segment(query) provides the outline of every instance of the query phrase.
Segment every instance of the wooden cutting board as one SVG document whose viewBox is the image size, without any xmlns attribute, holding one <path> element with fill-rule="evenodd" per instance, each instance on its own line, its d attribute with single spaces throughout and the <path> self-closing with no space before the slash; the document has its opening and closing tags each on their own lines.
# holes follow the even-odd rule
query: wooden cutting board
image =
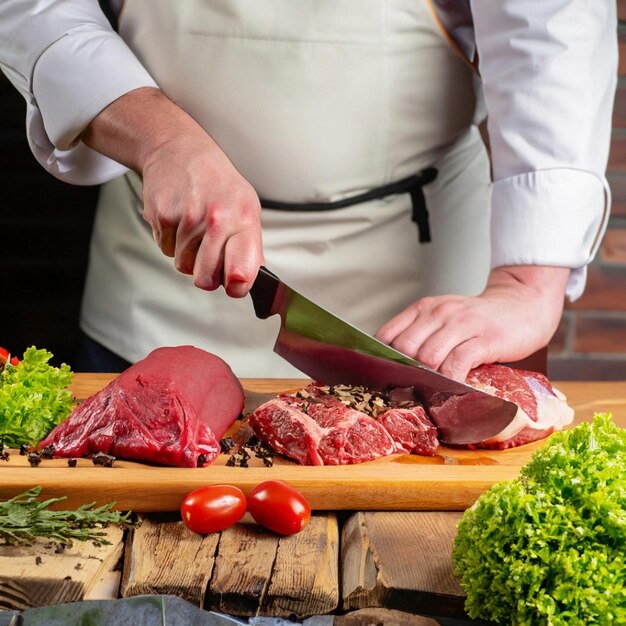
<svg viewBox="0 0 626 626">
<path fill-rule="evenodd" d="M 481 493 L 497 482 L 516 478 L 521 467 L 544 442 L 540 442 L 501 452 L 458 450 L 441 447 L 435 457 L 396 455 L 361 464 L 345 466 L 307 467 L 275 459 L 274 467 L 266 467 L 255 459 L 248 468 L 226 466 L 227 455 L 221 455 L 211 466 L 204 468 L 169 468 L 116 459 L 113 467 L 94 466 L 90 459 L 79 459 L 77 467 L 69 468 L 65 459 L 43 460 L 38 467 L 30 467 L 25 456 L 12 453 L 9 461 L 0 463 L 0 499 L 6 499 L 37 485 L 42 485 L 44 497 L 66 497 L 62 507 L 73 508 L 92 501 L 102 505 L 115 500 L 117 509 L 147 512 L 178 510 L 182 500 L 189 491 L 205 485 L 223 483 L 237 485 L 246 493 L 263 480 L 282 479 L 303 492 L 314 510 L 463 510 L 471 506 Z M 598 382 L 556 383 L 576 412 L 575 423 L 592 418 L 594 412 L 612 412 L 616 423 L 626 428 L 626 383 Z M 306 380 L 280 379 L 243 379 L 242 383 L 249 399 L 254 400 L 258 394 L 276 393 L 304 385 Z M 77 398 L 84 399 L 101 389 L 113 376 L 99 374 L 76 374 L 73 389 Z"/>
</svg>

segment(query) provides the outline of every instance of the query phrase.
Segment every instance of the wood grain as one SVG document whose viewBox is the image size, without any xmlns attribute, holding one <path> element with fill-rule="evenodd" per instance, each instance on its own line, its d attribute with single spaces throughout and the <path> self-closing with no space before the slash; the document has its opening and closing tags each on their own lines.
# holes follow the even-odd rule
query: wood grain
<svg viewBox="0 0 626 626">
<path fill-rule="evenodd" d="M 332 626 L 439 626 L 438 622 L 432 619 L 395 610 L 380 608 L 369 608 L 352 611 L 344 615 L 336 615 Z"/>
<path fill-rule="evenodd" d="M 342 597 L 344 610 L 371 607 L 403 608 L 412 612 L 444 616 L 453 610 L 462 609 L 464 594 L 453 572 L 450 557 L 457 524 L 463 514 L 450 512 L 423 512 L 418 514 L 395 512 L 358 512 L 351 516 L 344 525 L 342 535 Z"/>
<path fill-rule="evenodd" d="M 122 554 L 123 546 L 123 531 L 116 527 L 108 527 L 103 538 L 109 541 L 109 545 L 91 541 L 83 542 L 75 541 L 71 547 L 60 549 L 59 545 L 48 540 L 38 539 L 34 545 L 28 547 L 0 546 L 0 609 L 22 610 L 28 608 L 97 598 L 103 599 L 103 594 L 97 591 L 97 586 L 112 574 Z M 117 587 L 110 590 L 112 597 L 117 597 Z"/>
<path fill-rule="evenodd" d="M 262 606 L 266 614 L 298 618 L 331 612 L 337 608 L 339 600 L 338 562 L 339 558 L 339 537 L 337 520 L 334 514 L 318 515 L 313 516 L 306 533 L 301 533 L 280 539 L 273 571 L 266 598 Z"/>
<path fill-rule="evenodd" d="M 202 536 L 189 531 L 182 521 L 169 521 L 157 518 L 145 518 L 140 527 L 131 531 L 126 547 L 121 592 L 123 597 L 146 594 L 173 594 L 201 607 L 214 564 L 214 556 L 219 538 L 217 533 Z"/>
<path fill-rule="evenodd" d="M 222 612 L 237 615 L 251 616 L 260 613 L 263 600 L 271 577 L 279 540 L 278 536 L 265 532 L 255 525 L 237 524 L 221 533 L 221 539 L 206 599 L 206 607 Z"/>
<path fill-rule="evenodd" d="M 284 479 L 304 493 L 314 510 L 463 510 L 470 506 L 483 492 L 497 482 L 516 478 L 520 468 L 544 442 L 540 442 L 505 451 L 481 451 L 457 450 L 441 447 L 436 457 L 421 457 L 414 455 L 396 455 L 361 464 L 345 466 L 305 467 L 286 462 L 279 462 L 267 469 L 259 460 L 254 468 L 225 467 L 227 456 L 223 455 L 207 468 L 172 468 L 127 461 L 116 461 L 112 468 L 96 467 L 87 459 L 80 459 L 77 467 L 70 469 L 62 458 L 44 461 L 36 468 L 30 467 L 25 457 L 13 453 L 8 463 L 0 463 L 0 498 L 11 497 L 35 485 L 42 485 L 44 497 L 68 496 L 63 506 L 74 507 L 96 500 L 99 505 L 115 500 L 117 509 L 144 512 L 177 511 L 185 495 L 192 489 L 209 484 L 224 483 L 237 485 L 246 493 L 265 479 Z M 610 411 L 619 425 L 626 426 L 626 383 L 556 383 L 568 397 L 570 404 L 576 411 L 575 423 L 591 419 L 595 411 Z M 244 379 L 242 383 L 247 393 L 272 393 L 300 386 L 307 381 L 288 379 Z M 112 375 L 76 375 L 74 387 L 78 397 L 84 398 L 103 387 Z"/>
<path fill-rule="evenodd" d="M 206 603 L 210 609 L 241 616 L 270 615 L 284 617 L 301 617 L 327 613 L 337 609 L 339 594 L 338 570 L 339 546 L 337 518 L 332 514 L 314 514 L 309 525 L 302 532 L 285 538 L 262 530 L 255 525 L 238 524 L 221 533 L 214 571 L 210 583 Z"/>
</svg>

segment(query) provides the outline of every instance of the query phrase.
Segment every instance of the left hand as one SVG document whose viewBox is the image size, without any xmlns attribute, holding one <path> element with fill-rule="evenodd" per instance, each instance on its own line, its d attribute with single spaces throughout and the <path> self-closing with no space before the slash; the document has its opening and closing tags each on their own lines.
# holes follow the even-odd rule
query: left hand
<svg viewBox="0 0 626 626">
<path fill-rule="evenodd" d="M 485 291 L 478 296 L 472 297 L 449 295 L 422 298 L 381 327 L 376 336 L 385 343 L 447 376 L 464 381 L 470 369 L 486 363 L 511 362 L 524 358 L 548 344 L 557 328 L 563 309 L 565 289 L 570 273 L 568 268 L 541 266 L 511 266 L 492 269 Z"/>
</svg>

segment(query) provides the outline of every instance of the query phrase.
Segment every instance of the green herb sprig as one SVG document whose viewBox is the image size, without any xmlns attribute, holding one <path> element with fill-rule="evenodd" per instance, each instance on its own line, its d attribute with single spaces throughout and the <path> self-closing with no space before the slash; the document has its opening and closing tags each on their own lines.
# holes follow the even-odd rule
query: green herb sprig
<svg viewBox="0 0 626 626">
<path fill-rule="evenodd" d="M 65 497 L 53 498 L 43 501 L 38 500 L 42 488 L 37 486 L 7 501 L 0 502 L 0 543 L 12 545 L 31 545 L 37 537 L 47 538 L 62 545 L 71 545 L 74 540 L 82 541 L 93 540 L 105 544 L 111 543 L 105 537 L 104 527 L 111 524 L 126 527 L 136 526 L 132 512 L 124 513 L 112 510 L 115 504 L 114 502 L 95 508 L 93 503 L 82 506 L 75 510 L 49 510 L 52 504 L 65 500 Z"/>
</svg>

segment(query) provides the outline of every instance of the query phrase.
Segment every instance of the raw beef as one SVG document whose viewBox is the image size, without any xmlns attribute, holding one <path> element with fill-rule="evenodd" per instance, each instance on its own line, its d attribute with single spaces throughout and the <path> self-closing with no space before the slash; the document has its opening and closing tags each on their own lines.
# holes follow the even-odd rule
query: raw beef
<svg viewBox="0 0 626 626">
<path fill-rule="evenodd" d="M 432 455 L 438 446 L 435 427 L 430 422 L 421 407 L 403 408 L 390 408 L 380 413 L 376 418 L 350 407 L 333 395 L 320 392 L 319 386 L 311 385 L 305 389 L 305 397 L 295 394 L 282 394 L 258 407 L 248 418 L 249 423 L 258 438 L 278 452 L 305 465 L 338 465 L 358 463 L 393 454 L 411 452 Z"/>
<path fill-rule="evenodd" d="M 180 467 L 191 467 L 210 464 L 220 452 L 219 440 L 241 413 L 244 402 L 244 394 L 241 385 L 228 365 L 219 357 L 191 346 L 159 348 L 126 370 L 101 391 L 80 404 L 70 416 L 58 426 L 39 444 L 40 448 L 53 444 L 56 456 L 75 457 L 101 452 L 125 459 L 133 459 Z"/>
<path fill-rule="evenodd" d="M 545 438 L 555 431 L 560 430 L 573 421 L 574 413 L 573 409 L 567 405 L 564 395 L 552 386 L 548 379 L 542 374 L 530 371 L 515 369 L 500 365 L 483 365 L 471 371 L 466 380 L 467 384 L 491 394 L 516 403 L 519 409 L 512 423 L 504 430 L 492 438 L 468 447 L 502 449 L 518 446 Z"/>
<path fill-rule="evenodd" d="M 439 444 L 437 430 L 426 414 L 424 408 L 418 405 L 412 408 L 391 408 L 380 415 L 377 419 L 391 435 L 396 445 L 396 452 L 403 453 L 411 453 L 426 456 L 434 455 Z"/>
</svg>

